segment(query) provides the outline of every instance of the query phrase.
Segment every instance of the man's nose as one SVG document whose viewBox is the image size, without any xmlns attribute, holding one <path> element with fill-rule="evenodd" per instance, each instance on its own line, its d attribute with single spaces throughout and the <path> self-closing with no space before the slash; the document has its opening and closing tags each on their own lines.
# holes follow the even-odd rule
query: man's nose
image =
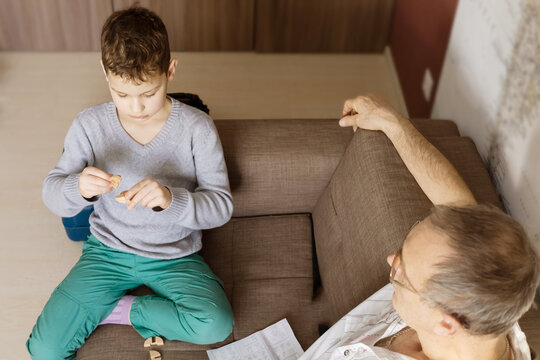
<svg viewBox="0 0 540 360">
<path fill-rule="evenodd" d="M 392 255 L 388 255 L 387 258 L 387 262 L 390 266 L 391 268 L 395 257 L 395 254 L 390 254 Z"/>
</svg>

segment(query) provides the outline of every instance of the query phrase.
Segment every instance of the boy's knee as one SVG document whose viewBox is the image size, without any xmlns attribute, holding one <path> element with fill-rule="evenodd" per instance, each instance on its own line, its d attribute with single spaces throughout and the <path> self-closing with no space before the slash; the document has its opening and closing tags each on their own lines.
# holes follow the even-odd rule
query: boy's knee
<svg viewBox="0 0 540 360">
<path fill-rule="evenodd" d="M 57 287 L 51 296 L 38 319 L 26 344 L 28 350 L 33 359 L 74 359 L 76 350 L 83 344 L 85 339 L 93 330 L 98 323 L 92 319 L 92 315 L 78 301 L 61 289 Z"/>
<path fill-rule="evenodd" d="M 234 323 L 233 315 L 230 307 L 223 307 L 221 308 L 216 308 L 205 318 L 198 319 L 197 324 L 193 327 L 194 333 L 192 342 L 198 344 L 211 344 L 225 340 L 231 333 Z"/>
<path fill-rule="evenodd" d="M 37 340 L 30 336 L 26 343 L 26 347 L 30 355 L 33 360 L 48 360 L 71 359 L 75 359 L 75 353 L 71 354 L 66 354 L 65 349 L 59 347 L 57 348 L 41 342 Z"/>
</svg>

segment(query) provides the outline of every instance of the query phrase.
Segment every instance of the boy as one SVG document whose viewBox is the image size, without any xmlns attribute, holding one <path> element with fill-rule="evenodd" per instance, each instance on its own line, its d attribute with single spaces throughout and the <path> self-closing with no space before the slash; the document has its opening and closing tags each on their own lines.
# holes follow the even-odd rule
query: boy
<svg viewBox="0 0 540 360">
<path fill-rule="evenodd" d="M 174 78 L 177 60 L 171 59 L 166 29 L 157 15 L 143 8 L 135 7 L 112 14 L 104 25 L 101 38 L 102 66 L 114 101 L 84 110 L 77 116 L 67 134 L 63 153 L 55 169 L 50 172 L 44 182 L 43 201 L 58 216 L 73 216 L 91 203 L 95 209 L 90 219 L 92 234 L 84 245 L 81 258 L 51 296 L 32 331 L 26 345 L 33 359 L 74 359 L 76 351 L 99 324 L 114 323 L 130 325 L 144 338 L 161 335 L 168 339 L 204 344 L 222 341 L 231 333 L 233 324 L 232 311 L 220 281 L 196 252 L 201 249 L 201 230 L 221 226 L 231 218 L 233 208 L 226 167 L 220 141 L 211 118 L 202 112 L 167 97 L 167 83 Z M 157 294 L 138 297 L 126 296 L 126 291 L 143 284 L 149 286 Z M 124 191 L 125 205 L 115 199 Z"/>
</svg>

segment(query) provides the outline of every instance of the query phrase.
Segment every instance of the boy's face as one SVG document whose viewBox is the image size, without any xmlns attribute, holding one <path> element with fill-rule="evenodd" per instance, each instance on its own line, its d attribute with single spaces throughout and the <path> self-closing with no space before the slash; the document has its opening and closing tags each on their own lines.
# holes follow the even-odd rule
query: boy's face
<svg viewBox="0 0 540 360">
<path fill-rule="evenodd" d="M 172 63 L 168 73 L 150 77 L 146 81 L 138 83 L 131 81 L 110 73 L 106 73 L 106 76 L 113 101 L 116 106 L 119 118 L 123 120 L 141 123 L 146 123 L 163 115 L 167 116 L 166 112 L 167 96 L 166 98 L 168 81 L 174 77 L 174 72 L 176 64 L 174 60 L 170 62 Z"/>
</svg>

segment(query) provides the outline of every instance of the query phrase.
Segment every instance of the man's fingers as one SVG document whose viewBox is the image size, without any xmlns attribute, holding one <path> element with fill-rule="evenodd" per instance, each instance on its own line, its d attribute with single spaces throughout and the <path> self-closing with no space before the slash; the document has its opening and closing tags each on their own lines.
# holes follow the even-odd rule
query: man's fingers
<svg viewBox="0 0 540 360">
<path fill-rule="evenodd" d="M 359 115 L 348 115 L 350 116 L 345 116 L 339 120 L 339 125 L 342 127 L 355 126 L 356 124 L 356 120 L 358 116 Z"/>
<path fill-rule="evenodd" d="M 342 116 L 345 116 L 350 114 L 354 111 L 353 104 L 353 99 L 349 99 L 345 101 L 342 112 Z"/>
</svg>

